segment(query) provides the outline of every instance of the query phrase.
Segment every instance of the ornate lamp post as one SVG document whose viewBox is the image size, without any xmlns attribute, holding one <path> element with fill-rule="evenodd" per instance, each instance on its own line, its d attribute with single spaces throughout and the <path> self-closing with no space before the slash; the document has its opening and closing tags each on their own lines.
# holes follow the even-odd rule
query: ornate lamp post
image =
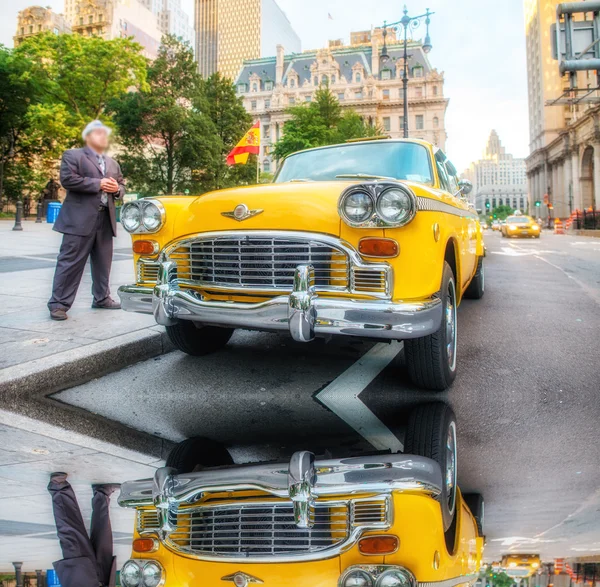
<svg viewBox="0 0 600 587">
<path fill-rule="evenodd" d="M 383 36 L 384 42 L 380 58 L 380 63 L 383 67 L 389 61 L 390 57 L 388 53 L 386 37 L 388 33 L 387 30 L 388 26 L 396 30 L 401 26 L 404 28 L 404 52 L 403 57 L 404 61 L 403 74 L 403 107 L 404 111 L 403 124 L 403 134 L 404 138 L 408 138 L 409 134 L 408 129 L 408 54 L 407 50 L 408 34 L 408 29 L 416 30 L 424 20 L 426 27 L 426 36 L 422 48 L 425 53 L 429 53 L 432 48 L 429 32 L 430 16 L 434 14 L 427 8 L 426 13 L 413 17 L 408 16 L 408 11 L 405 4 L 403 12 L 404 14 L 401 20 L 388 25 L 386 20 L 383 26 Z"/>
</svg>

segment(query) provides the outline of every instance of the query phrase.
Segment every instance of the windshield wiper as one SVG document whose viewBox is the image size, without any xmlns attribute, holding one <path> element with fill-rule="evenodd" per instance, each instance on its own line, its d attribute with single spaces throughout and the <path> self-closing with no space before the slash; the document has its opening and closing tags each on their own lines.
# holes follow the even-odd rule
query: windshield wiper
<svg viewBox="0 0 600 587">
<path fill-rule="evenodd" d="M 397 181 L 397 179 L 391 177 L 358 173 L 360 174 L 342 174 L 334 176 L 337 179 L 371 179 L 388 180 Z"/>
</svg>

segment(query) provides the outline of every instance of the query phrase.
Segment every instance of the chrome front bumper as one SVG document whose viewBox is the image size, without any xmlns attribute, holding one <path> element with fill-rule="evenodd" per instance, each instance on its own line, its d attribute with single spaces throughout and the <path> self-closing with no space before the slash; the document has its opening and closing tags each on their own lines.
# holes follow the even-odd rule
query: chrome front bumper
<svg viewBox="0 0 600 587">
<path fill-rule="evenodd" d="M 442 301 L 435 297 L 425 300 L 413 302 L 396 302 L 385 300 L 373 300 L 321 297 L 314 290 L 314 268 L 309 265 L 300 265 L 295 269 L 294 286 L 291 295 L 282 295 L 261 303 L 247 303 L 207 300 L 193 290 L 180 288 L 177 280 L 175 263 L 167 261 L 161 264 L 157 285 L 153 288 L 134 285 L 121 286 L 118 291 L 123 309 L 128 311 L 154 314 L 157 323 L 166 326 L 174 325 L 177 320 L 188 320 L 207 325 L 266 331 L 288 331 L 296 341 L 307 342 L 319 336 L 342 335 L 387 340 L 399 340 L 423 337 L 438 330 L 442 319 Z"/>
</svg>

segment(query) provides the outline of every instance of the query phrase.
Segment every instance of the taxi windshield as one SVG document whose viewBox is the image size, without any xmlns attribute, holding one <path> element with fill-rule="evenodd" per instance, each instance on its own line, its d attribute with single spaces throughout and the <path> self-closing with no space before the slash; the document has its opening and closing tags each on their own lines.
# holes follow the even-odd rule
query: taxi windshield
<svg viewBox="0 0 600 587">
<path fill-rule="evenodd" d="M 429 154 L 426 147 L 418 143 L 384 141 L 380 142 L 345 144 L 296 153 L 286 158 L 275 180 L 276 184 L 292 181 L 325 181 L 349 179 L 367 179 L 390 178 L 417 182 L 433 185 L 433 177 Z"/>
<path fill-rule="evenodd" d="M 506 222 L 510 224 L 528 224 L 530 221 L 528 217 L 520 216 L 507 217 Z"/>
</svg>

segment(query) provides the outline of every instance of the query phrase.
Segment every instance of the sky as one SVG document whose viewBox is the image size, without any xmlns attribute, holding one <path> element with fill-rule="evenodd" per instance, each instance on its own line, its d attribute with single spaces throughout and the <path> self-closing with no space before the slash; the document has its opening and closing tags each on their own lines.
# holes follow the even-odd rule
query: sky
<svg viewBox="0 0 600 587">
<path fill-rule="evenodd" d="M 448 139 L 446 150 L 459 170 L 465 169 L 470 162 L 480 158 L 491 130 L 495 128 L 508 152 L 520 158 L 528 154 L 527 90 L 523 0 L 408 0 L 409 15 L 422 14 L 428 6 L 435 13 L 431 21 L 430 31 L 433 47 L 429 56 L 432 66 L 445 73 L 445 96 L 450 99 L 446 120 Z M 348 42 L 350 31 L 361 30 L 401 19 L 403 3 L 396 0 L 277 0 L 302 40 L 302 49 L 314 49 L 326 46 L 328 39 L 342 38 Z M 0 43 L 11 46 L 18 11 L 32 4 L 32 0 L 0 0 Z M 65 0 L 44 0 L 43 5 L 48 5 L 58 12 L 62 11 Z M 193 16 L 193 0 L 182 0 L 183 8 Z M 420 38 L 425 31 L 423 27 L 414 32 L 414 38 Z"/>
</svg>

